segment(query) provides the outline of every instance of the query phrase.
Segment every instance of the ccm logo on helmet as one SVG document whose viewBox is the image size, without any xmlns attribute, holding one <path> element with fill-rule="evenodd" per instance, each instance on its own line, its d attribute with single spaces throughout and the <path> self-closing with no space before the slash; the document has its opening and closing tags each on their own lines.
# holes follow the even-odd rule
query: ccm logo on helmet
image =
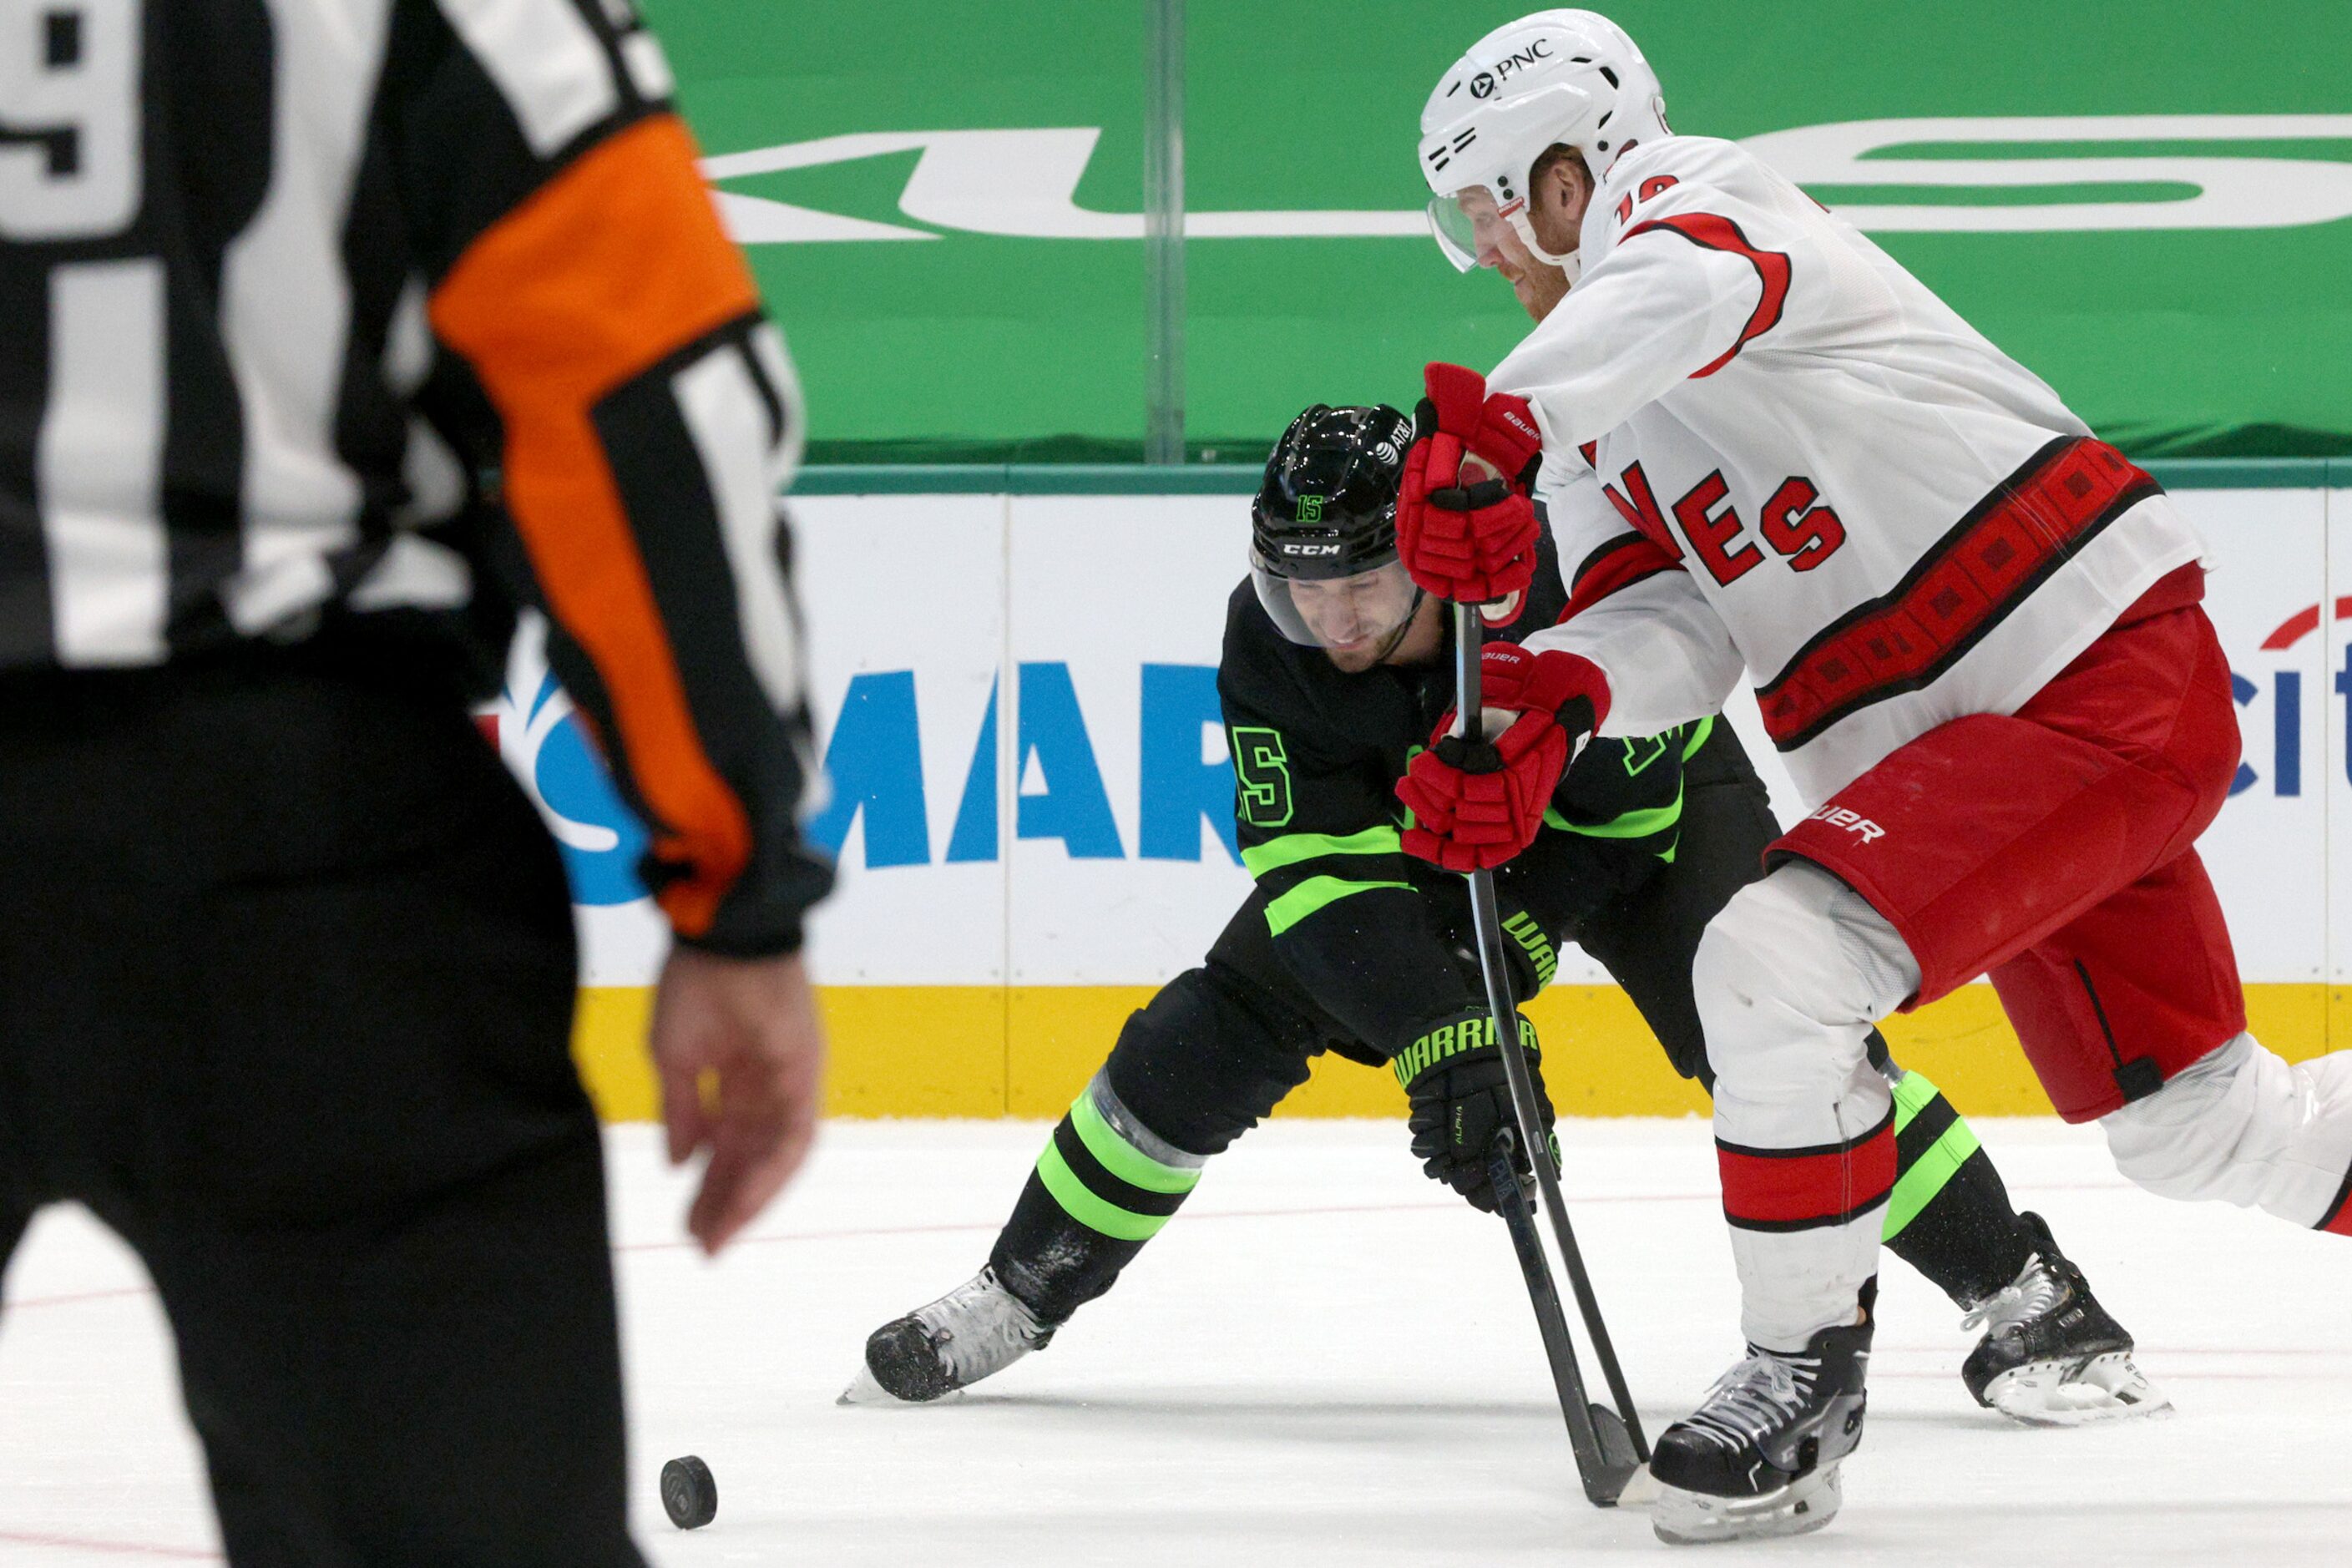
<svg viewBox="0 0 2352 1568">
<path fill-rule="evenodd" d="M 1340 554 L 1342 548 L 1339 543 L 1284 543 L 1278 547 L 1284 554 L 1293 556 L 1326 556 Z"/>
</svg>

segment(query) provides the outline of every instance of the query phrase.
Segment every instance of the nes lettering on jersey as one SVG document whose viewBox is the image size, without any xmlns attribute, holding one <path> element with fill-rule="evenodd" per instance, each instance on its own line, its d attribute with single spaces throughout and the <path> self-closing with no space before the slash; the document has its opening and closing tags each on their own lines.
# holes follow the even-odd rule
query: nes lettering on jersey
<svg viewBox="0 0 2352 1568">
<path fill-rule="evenodd" d="M 1827 806 L 1812 814 L 1809 820 L 1821 822 L 1831 826 L 1843 829 L 1856 835 L 1859 843 L 1866 845 L 1885 837 L 1885 830 L 1881 826 L 1848 808 Z"/>
</svg>

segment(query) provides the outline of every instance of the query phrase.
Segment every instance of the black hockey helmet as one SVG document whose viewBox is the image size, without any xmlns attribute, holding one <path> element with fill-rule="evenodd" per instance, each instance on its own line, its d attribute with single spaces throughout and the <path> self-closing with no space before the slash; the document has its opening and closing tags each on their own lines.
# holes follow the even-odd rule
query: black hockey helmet
<svg viewBox="0 0 2352 1568">
<path fill-rule="evenodd" d="M 1251 569 L 1257 597 L 1279 629 L 1295 644 L 1323 647 L 1346 667 L 1360 668 L 1387 656 L 1400 639 L 1422 596 L 1397 559 L 1395 514 L 1405 455 L 1414 435 L 1412 420 L 1387 405 L 1335 407 L 1318 404 L 1300 413 L 1273 448 L 1252 508 Z"/>
<path fill-rule="evenodd" d="M 1276 576 L 1309 579 L 1353 575 L 1394 558 L 1395 511 L 1405 453 L 1414 435 L 1412 420 L 1388 405 L 1336 407 L 1318 404 L 1297 415 L 1273 450 L 1252 507 L 1254 552 Z"/>
</svg>

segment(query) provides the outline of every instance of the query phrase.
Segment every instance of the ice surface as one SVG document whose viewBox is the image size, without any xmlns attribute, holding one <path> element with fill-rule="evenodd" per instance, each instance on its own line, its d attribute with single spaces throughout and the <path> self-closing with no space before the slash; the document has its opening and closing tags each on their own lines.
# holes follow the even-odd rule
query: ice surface
<svg viewBox="0 0 2352 1568">
<path fill-rule="evenodd" d="M 640 1535 L 658 1564 L 1513 1564 L 1664 1555 L 1643 1514 L 1598 1512 L 1581 1502 L 1524 1295 L 1502 1230 L 1423 1180 L 1393 1124 L 1276 1122 L 1213 1163 L 1194 1198 L 1108 1297 L 1080 1314 L 1050 1348 L 949 1405 L 898 1409 L 836 1406 L 868 1331 L 976 1269 L 1045 1133 L 1042 1124 L 837 1123 L 801 1186 L 727 1259 L 709 1265 L 678 1241 L 686 1184 L 662 1169 L 648 1128 L 612 1133 Z M 2123 1184 L 2095 1131 L 2022 1121 L 1979 1124 L 2023 1205 L 2040 1208 L 2142 1346 L 2141 1363 L 2180 1406 L 2174 1418 L 2076 1431 L 2025 1431 L 1974 1406 L 1956 1375 L 1969 1342 L 1942 1297 L 1888 1259 L 1866 1442 L 1847 1468 L 1845 1512 L 1822 1535 L 1770 1546 L 1705 1549 L 1707 1566 L 1756 1560 L 1978 1564 L 2351 1561 L 2352 1247 L 2223 1207 L 2167 1205 Z M 158 1313 L 134 1261 L 78 1212 L 42 1218 L 10 1274 L 0 1338 L 0 1563 L 32 1568 L 219 1560 Z M 1733 1281 L 1703 1122 L 1683 1121 L 1564 1123 L 1573 1212 L 1650 1430 L 1678 1415 L 1737 1352 Z M 711 1464 L 721 1497 L 717 1523 L 690 1536 L 670 1529 L 655 1496 L 660 1461 L 690 1451 Z"/>
</svg>

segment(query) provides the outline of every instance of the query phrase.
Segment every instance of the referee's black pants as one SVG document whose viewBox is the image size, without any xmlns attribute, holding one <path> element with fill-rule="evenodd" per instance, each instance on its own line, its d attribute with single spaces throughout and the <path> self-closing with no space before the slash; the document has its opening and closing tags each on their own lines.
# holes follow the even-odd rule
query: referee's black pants
<svg viewBox="0 0 2352 1568">
<path fill-rule="evenodd" d="M 639 1568 L 626 1532 L 622 1401 L 598 1131 L 567 1051 L 576 973 L 568 898 L 553 844 L 446 684 L 395 670 L 383 650 L 257 649 L 154 672 L 0 677 L 0 1268 L 36 1208 L 79 1201 L 145 1260 L 175 1331 L 186 1409 L 203 1442 L 229 1561 L 242 1568 Z"/>
</svg>

